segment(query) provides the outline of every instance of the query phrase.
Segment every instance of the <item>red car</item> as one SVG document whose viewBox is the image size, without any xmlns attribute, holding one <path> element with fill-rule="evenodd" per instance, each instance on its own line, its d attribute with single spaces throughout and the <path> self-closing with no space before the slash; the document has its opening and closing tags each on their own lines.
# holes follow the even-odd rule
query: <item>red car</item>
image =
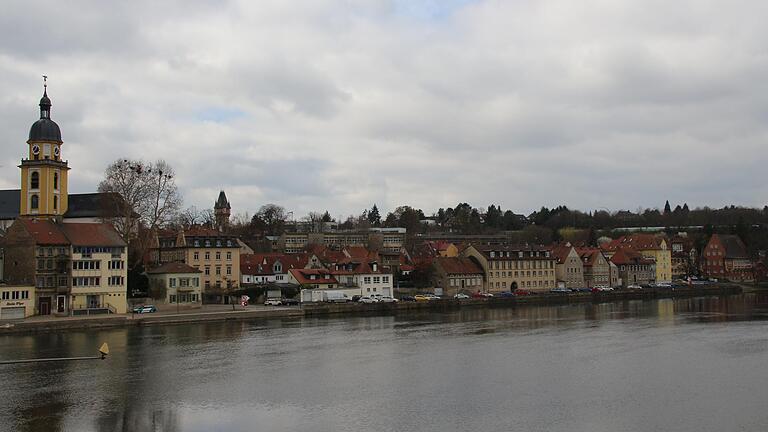
<svg viewBox="0 0 768 432">
<path fill-rule="evenodd" d="M 523 289 L 518 289 L 514 291 L 514 295 L 517 296 L 524 296 L 531 295 L 531 292 Z"/>
</svg>

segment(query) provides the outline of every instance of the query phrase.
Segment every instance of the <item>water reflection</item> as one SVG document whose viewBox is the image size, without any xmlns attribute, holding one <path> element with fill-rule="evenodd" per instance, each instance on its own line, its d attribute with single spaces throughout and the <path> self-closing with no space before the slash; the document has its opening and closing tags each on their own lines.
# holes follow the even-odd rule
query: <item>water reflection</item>
<svg viewBox="0 0 768 432">
<path fill-rule="evenodd" d="M 520 428 L 546 430 L 653 430 L 654 423 L 640 420 L 649 412 L 663 420 L 667 408 L 697 410 L 686 400 L 700 401 L 700 418 L 708 420 L 712 402 L 705 396 L 711 391 L 727 391 L 747 419 L 754 422 L 746 392 L 758 400 L 765 400 L 768 381 L 755 374 L 764 364 L 768 350 L 765 328 L 738 327 L 739 323 L 762 324 L 768 315 L 768 293 L 721 297 L 509 308 L 469 308 L 443 313 L 426 312 L 390 316 L 332 317 L 133 328 L 0 337 L 1 359 L 91 355 L 104 340 L 110 344 L 111 356 L 107 361 L 0 367 L 0 430 L 41 431 L 131 431 L 275 430 L 509 430 L 512 412 Z M 658 404 L 659 388 L 675 383 L 687 399 Z M 636 408 L 618 419 L 614 416 L 618 400 Z M 706 425 L 730 426 L 711 419 L 680 430 L 704 430 Z M 731 371 L 727 382 L 711 378 L 725 363 Z"/>
</svg>

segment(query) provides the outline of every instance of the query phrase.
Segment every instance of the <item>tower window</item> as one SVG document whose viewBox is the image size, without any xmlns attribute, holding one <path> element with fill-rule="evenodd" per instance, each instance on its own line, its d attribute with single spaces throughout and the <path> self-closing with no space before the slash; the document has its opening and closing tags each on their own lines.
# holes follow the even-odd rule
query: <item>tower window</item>
<svg viewBox="0 0 768 432">
<path fill-rule="evenodd" d="M 39 173 L 35 171 L 31 173 L 30 182 L 30 188 L 33 189 L 38 189 L 39 187 Z"/>
<path fill-rule="evenodd" d="M 31 209 L 37 210 L 39 207 L 39 198 L 37 194 L 31 196 L 31 200 L 30 201 L 31 205 Z"/>
<path fill-rule="evenodd" d="M 58 208 L 58 196 L 54 196 L 53 201 L 53 206 L 54 210 L 57 210 Z"/>
<path fill-rule="evenodd" d="M 59 188 L 58 183 L 59 178 L 58 173 L 54 173 L 53 182 L 54 189 L 58 189 Z"/>
</svg>

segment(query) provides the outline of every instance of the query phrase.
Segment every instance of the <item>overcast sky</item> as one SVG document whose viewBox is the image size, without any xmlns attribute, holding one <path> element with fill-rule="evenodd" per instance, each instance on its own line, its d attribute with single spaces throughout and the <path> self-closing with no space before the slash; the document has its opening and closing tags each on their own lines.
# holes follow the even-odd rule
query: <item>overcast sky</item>
<svg viewBox="0 0 768 432">
<path fill-rule="evenodd" d="M 106 166 L 116 158 L 164 159 L 174 167 L 186 206 L 212 207 L 220 189 L 225 189 L 235 213 L 253 212 L 266 203 L 277 203 L 301 216 L 313 210 L 329 210 L 334 217 L 356 214 L 375 203 L 385 212 L 406 204 L 431 212 L 465 201 L 479 208 L 494 203 L 524 214 L 542 206 L 564 204 L 577 209 L 662 207 L 665 201 L 693 206 L 734 204 L 763 207 L 768 201 L 765 167 L 768 157 L 768 1 L 571 0 L 529 1 L 408 0 L 204 1 L 3 1 L 0 16 L 0 188 L 17 188 L 29 127 L 38 117 L 43 74 L 48 74 L 53 119 L 61 126 L 72 192 L 94 192 Z"/>
</svg>

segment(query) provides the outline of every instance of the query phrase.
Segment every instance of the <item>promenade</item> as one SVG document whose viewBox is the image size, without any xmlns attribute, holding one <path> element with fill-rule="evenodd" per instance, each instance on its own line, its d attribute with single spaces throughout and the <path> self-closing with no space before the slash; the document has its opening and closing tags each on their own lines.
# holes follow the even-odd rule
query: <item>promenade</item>
<svg viewBox="0 0 768 432">
<path fill-rule="evenodd" d="M 568 294 L 546 293 L 507 298 L 473 299 L 462 300 L 446 299 L 423 302 L 376 303 L 370 304 L 348 303 L 337 304 L 321 303 L 306 303 L 299 306 L 274 306 L 250 305 L 246 307 L 227 305 L 204 305 L 199 308 L 178 310 L 166 304 L 158 312 L 141 314 L 102 315 L 67 317 L 37 316 L 18 321 L 0 322 L 0 335 L 31 332 L 51 332 L 65 330 L 122 327 L 133 326 L 186 324 L 215 321 L 244 321 L 283 318 L 300 318 L 306 316 L 337 315 L 382 314 L 403 313 L 423 311 L 443 311 L 461 308 L 494 307 L 518 307 L 592 302 L 603 303 L 618 301 L 741 294 L 742 286 L 729 284 L 716 284 L 711 285 L 668 289 L 623 290 L 595 293 L 572 293 Z"/>
</svg>

